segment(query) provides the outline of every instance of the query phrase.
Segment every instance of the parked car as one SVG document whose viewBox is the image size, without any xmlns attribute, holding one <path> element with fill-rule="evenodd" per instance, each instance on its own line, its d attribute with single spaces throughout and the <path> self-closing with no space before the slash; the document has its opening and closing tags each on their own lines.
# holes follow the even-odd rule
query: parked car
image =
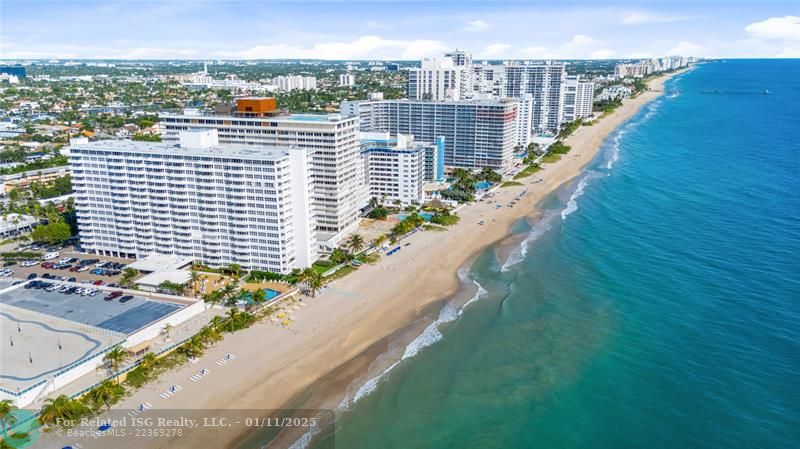
<svg viewBox="0 0 800 449">
<path fill-rule="evenodd" d="M 54 264 L 51 262 L 43 262 L 41 265 L 42 269 L 43 268 L 49 269 L 52 268 Z"/>
<path fill-rule="evenodd" d="M 22 261 L 20 264 L 21 267 L 29 267 L 34 266 L 38 264 L 38 262 L 33 260 L 25 260 L 27 261 Z"/>
<path fill-rule="evenodd" d="M 133 295 L 124 295 L 126 296 L 122 296 L 119 301 L 120 303 L 124 303 L 132 299 L 133 299 Z"/>
<path fill-rule="evenodd" d="M 100 286 L 104 284 L 105 283 L 101 280 L 97 280 L 92 283 L 92 284 L 96 286 Z"/>
<path fill-rule="evenodd" d="M 73 283 L 77 281 L 78 280 L 74 277 L 71 277 L 67 279 L 67 282 L 71 282 Z"/>
<path fill-rule="evenodd" d="M 27 279 L 35 279 L 37 276 L 37 274 L 35 273 L 30 273 L 27 277 Z"/>
<path fill-rule="evenodd" d="M 90 268 L 89 266 L 85 265 L 75 270 L 78 272 L 84 272 L 89 270 Z"/>
<path fill-rule="evenodd" d="M 57 252 L 48 252 L 43 256 L 43 260 L 51 260 L 56 259 L 59 255 L 59 253 Z"/>
</svg>

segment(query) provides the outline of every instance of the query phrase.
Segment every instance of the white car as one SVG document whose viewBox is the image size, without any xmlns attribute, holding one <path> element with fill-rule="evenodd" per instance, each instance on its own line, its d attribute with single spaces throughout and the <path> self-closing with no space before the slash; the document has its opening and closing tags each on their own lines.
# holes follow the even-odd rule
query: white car
<svg viewBox="0 0 800 449">
<path fill-rule="evenodd" d="M 88 266 L 84 266 L 79 268 L 75 271 L 79 272 L 83 272 L 87 271 L 92 268 Z"/>
<path fill-rule="evenodd" d="M 58 252 L 51 252 L 49 253 L 48 253 L 43 256 L 43 260 L 51 260 L 56 258 L 60 255 L 59 254 Z"/>
<path fill-rule="evenodd" d="M 95 264 L 95 267 L 100 268 L 102 268 L 108 262 L 104 261 L 100 261 Z"/>
<path fill-rule="evenodd" d="M 13 274 L 13 270 L 9 269 L 5 269 L 1 271 L 0 272 L 0 276 L 4 276 L 5 277 L 9 276 Z"/>
<path fill-rule="evenodd" d="M 33 266 L 38 265 L 39 262 L 38 261 L 30 260 L 25 260 L 27 261 L 22 261 L 20 264 L 21 267 L 29 267 Z"/>
<path fill-rule="evenodd" d="M 62 284 L 54 284 L 51 286 L 46 288 L 46 291 L 51 292 L 55 291 L 62 287 Z"/>
<path fill-rule="evenodd" d="M 96 296 L 99 292 L 97 289 L 90 289 L 90 291 L 88 293 L 89 296 L 92 297 Z"/>
</svg>

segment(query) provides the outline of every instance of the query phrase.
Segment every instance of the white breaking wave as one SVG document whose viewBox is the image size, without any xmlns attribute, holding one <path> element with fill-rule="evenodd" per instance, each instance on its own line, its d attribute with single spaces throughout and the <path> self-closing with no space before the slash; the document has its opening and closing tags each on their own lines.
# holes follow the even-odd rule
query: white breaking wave
<svg viewBox="0 0 800 449">
<path fill-rule="evenodd" d="M 466 302 L 462 305 L 458 312 L 458 316 L 461 316 L 468 305 L 479 300 L 481 296 L 485 295 L 487 292 L 477 281 L 473 280 L 474 285 L 476 285 L 477 289 L 476 293 Z"/>
<path fill-rule="evenodd" d="M 619 160 L 621 140 L 625 133 L 625 129 L 621 129 L 614 137 L 614 142 L 612 154 L 610 160 L 607 162 L 606 167 L 609 171 L 613 167 L 614 163 Z"/>
<path fill-rule="evenodd" d="M 404 360 L 414 357 L 423 349 L 434 344 L 443 338 L 439 328 L 442 324 L 454 321 L 462 314 L 464 309 L 470 304 L 478 300 L 488 292 L 476 280 L 472 281 L 477 288 L 476 293 L 458 309 L 450 303 L 445 304 L 436 320 L 427 326 L 419 336 L 418 336 L 407 345 L 401 358 L 397 361 L 393 363 L 376 376 L 370 378 L 362 385 L 356 391 L 351 398 L 345 398 L 336 409 L 341 410 L 349 410 L 356 402 L 372 393 L 386 376 Z M 463 271 L 459 269 L 459 277 L 467 277 L 468 269 Z"/>
<path fill-rule="evenodd" d="M 584 194 L 585 188 L 587 184 L 587 177 L 583 177 L 579 183 L 576 189 L 571 196 L 568 202 L 566 207 L 561 211 L 561 216 L 563 222 L 567 217 L 579 209 L 577 201 L 578 198 Z"/>
<path fill-rule="evenodd" d="M 552 213 L 546 215 L 532 227 L 527 237 L 521 242 L 517 248 L 511 251 L 506 261 L 501 268 L 501 272 L 507 272 L 510 268 L 524 260 L 530 244 L 539 238 L 546 232 L 551 229 L 551 221 L 554 214 Z"/>
<path fill-rule="evenodd" d="M 316 436 L 319 432 L 318 428 L 313 428 L 315 429 L 310 430 L 305 433 L 288 448 L 291 449 L 303 449 L 307 448 L 312 441 L 314 436 Z"/>
</svg>

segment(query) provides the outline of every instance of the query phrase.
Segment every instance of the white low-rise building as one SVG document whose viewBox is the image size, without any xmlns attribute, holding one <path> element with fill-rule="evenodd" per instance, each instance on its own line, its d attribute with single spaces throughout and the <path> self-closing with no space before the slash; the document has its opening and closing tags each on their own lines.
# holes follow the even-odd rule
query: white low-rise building
<svg viewBox="0 0 800 449">
<path fill-rule="evenodd" d="M 36 225 L 41 221 L 37 218 L 32 216 L 12 213 L 0 217 L 0 238 L 6 239 L 31 232 Z"/>
<path fill-rule="evenodd" d="M 603 101 L 607 101 L 625 98 L 631 95 L 632 91 L 630 87 L 622 85 L 612 85 L 604 88 L 597 100 Z"/>
<path fill-rule="evenodd" d="M 237 145 L 219 145 L 216 130 L 192 130 L 180 133 L 180 143 L 120 141 L 103 141 L 71 146 L 69 157 L 81 243 L 87 252 L 111 256 L 143 258 L 153 254 L 169 254 L 193 259 L 213 267 L 237 264 L 244 268 L 284 273 L 309 266 L 317 257 L 317 246 L 310 202 L 312 191 L 308 151 L 303 149 Z"/>
</svg>

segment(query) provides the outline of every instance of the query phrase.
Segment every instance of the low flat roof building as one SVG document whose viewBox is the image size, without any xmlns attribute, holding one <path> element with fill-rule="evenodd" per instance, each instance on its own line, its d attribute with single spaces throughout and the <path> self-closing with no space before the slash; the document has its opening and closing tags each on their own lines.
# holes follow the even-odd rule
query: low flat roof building
<svg viewBox="0 0 800 449">
<path fill-rule="evenodd" d="M 41 221 L 38 218 L 33 216 L 11 213 L 0 217 L 0 238 L 5 239 L 13 237 L 31 232 L 36 225 Z"/>
</svg>

